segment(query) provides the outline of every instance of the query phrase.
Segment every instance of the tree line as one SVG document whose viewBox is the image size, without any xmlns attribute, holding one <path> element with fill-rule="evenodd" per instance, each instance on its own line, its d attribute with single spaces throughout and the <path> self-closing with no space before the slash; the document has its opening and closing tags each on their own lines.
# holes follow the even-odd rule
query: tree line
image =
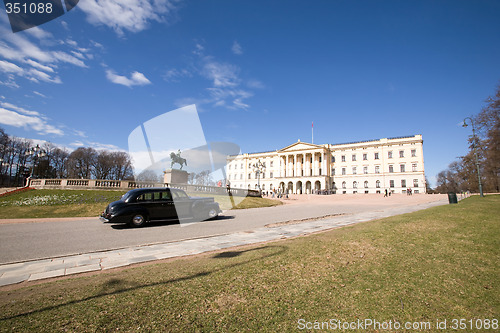
<svg viewBox="0 0 500 333">
<path fill-rule="evenodd" d="M 479 164 L 479 168 L 484 192 L 500 192 L 500 85 L 494 96 L 490 97 L 486 100 L 486 106 L 482 109 L 480 113 L 470 118 L 474 124 L 476 136 L 469 137 L 469 152 L 451 163 L 446 170 L 441 171 L 437 176 L 437 186 L 434 191 L 439 193 L 472 191 L 476 193 L 479 192 L 479 184 L 477 167 L 475 153 L 477 153 L 477 157 Z M 468 121 L 467 125 L 472 125 Z"/>
<path fill-rule="evenodd" d="M 47 142 L 40 146 L 28 139 L 10 136 L 0 127 L 0 186 L 24 186 L 26 180 L 30 175 L 34 178 L 72 178 L 122 180 L 134 179 L 134 172 L 130 155 L 126 152 L 118 151 L 97 150 L 90 147 L 81 147 L 71 152 L 65 148 L 59 147 Z"/>
</svg>

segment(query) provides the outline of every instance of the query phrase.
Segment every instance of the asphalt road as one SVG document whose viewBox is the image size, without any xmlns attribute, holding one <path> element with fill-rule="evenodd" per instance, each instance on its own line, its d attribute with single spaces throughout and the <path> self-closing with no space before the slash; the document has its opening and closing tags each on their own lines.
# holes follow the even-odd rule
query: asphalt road
<svg viewBox="0 0 500 333">
<path fill-rule="evenodd" d="M 61 222 L 49 221 L 30 223 L 12 223 L 0 224 L 0 264 L 78 254 L 188 239 L 192 239 L 243 231 L 249 231 L 253 229 L 275 223 L 340 214 L 350 214 L 396 208 L 403 205 L 419 205 L 423 199 L 394 198 L 394 197 L 381 201 L 379 197 L 369 201 L 367 198 L 351 200 L 302 200 L 291 201 L 287 204 L 275 207 L 229 211 L 226 212 L 216 220 L 187 224 L 152 223 L 142 228 L 132 228 L 126 225 L 103 223 L 97 218 L 93 219 L 81 219 Z M 436 197 L 425 201 L 435 201 L 443 199 Z"/>
</svg>

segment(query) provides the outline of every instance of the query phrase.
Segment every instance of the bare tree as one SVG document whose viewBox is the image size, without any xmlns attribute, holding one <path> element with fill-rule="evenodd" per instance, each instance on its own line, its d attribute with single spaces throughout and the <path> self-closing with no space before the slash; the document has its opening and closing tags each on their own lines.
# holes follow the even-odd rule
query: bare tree
<svg viewBox="0 0 500 333">
<path fill-rule="evenodd" d="M 195 175 L 195 183 L 196 185 L 200 185 L 215 186 L 215 183 L 213 179 L 209 170 L 205 170 Z"/>
<path fill-rule="evenodd" d="M 53 177 L 56 178 L 66 178 L 68 175 L 67 165 L 68 163 L 69 153 L 67 150 L 56 147 L 52 150 L 50 155 L 51 157 L 51 163 L 53 171 Z"/>
<path fill-rule="evenodd" d="M 102 150 L 97 155 L 94 161 L 93 173 L 96 179 L 113 179 L 111 173 L 114 165 L 113 154 L 110 152 Z"/>
<path fill-rule="evenodd" d="M 159 178 L 161 178 L 152 170 L 145 170 L 140 173 L 140 174 L 136 176 L 136 181 L 149 182 L 159 182 Z"/>
<path fill-rule="evenodd" d="M 112 152 L 111 154 L 113 161 L 113 167 L 111 171 L 112 179 L 121 180 L 130 180 L 134 178 L 132 163 L 130 156 L 127 152 Z"/>
<path fill-rule="evenodd" d="M 86 148 L 80 147 L 71 153 L 68 158 L 68 176 L 71 178 L 79 178 L 90 179 L 93 174 L 93 170 L 97 156 L 97 152 L 92 148 Z"/>
</svg>

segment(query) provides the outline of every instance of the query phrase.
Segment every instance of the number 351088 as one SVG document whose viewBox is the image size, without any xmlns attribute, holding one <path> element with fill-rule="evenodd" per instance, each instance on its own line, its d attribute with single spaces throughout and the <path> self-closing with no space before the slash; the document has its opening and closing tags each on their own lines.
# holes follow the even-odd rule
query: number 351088
<svg viewBox="0 0 500 333">
<path fill-rule="evenodd" d="M 5 3 L 6 7 L 6 13 L 9 14 L 14 13 L 12 14 L 17 14 L 21 13 L 28 14 L 28 13 L 33 14 L 37 13 L 42 14 L 51 14 L 53 10 L 53 6 L 52 3 L 28 3 L 30 4 L 22 3 L 24 4 L 18 3 Z"/>
</svg>

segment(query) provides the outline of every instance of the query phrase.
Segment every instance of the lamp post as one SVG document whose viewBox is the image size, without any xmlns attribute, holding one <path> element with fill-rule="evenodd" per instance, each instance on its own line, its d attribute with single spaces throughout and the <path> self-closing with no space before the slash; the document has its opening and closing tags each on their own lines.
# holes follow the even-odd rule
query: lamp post
<svg viewBox="0 0 500 333">
<path fill-rule="evenodd" d="M 260 161 L 260 158 L 257 162 L 252 165 L 253 171 L 257 173 L 258 185 L 259 192 L 261 191 L 260 184 L 260 175 L 263 170 L 265 170 L 265 164 Z"/>
<path fill-rule="evenodd" d="M 33 163 L 32 165 L 30 174 L 27 180 L 27 182 L 26 186 L 29 186 L 29 180 L 33 177 L 34 169 L 38 160 L 39 159 L 46 156 L 48 154 L 47 153 L 44 149 L 40 148 L 38 144 L 35 146 L 37 147 L 33 147 L 27 150 L 25 154 L 27 155 L 27 159 L 31 157 L 33 159 Z"/>
<path fill-rule="evenodd" d="M 469 119 L 472 127 L 473 139 L 473 146 L 476 164 L 477 172 L 478 176 L 478 180 L 480 196 L 484 197 L 482 186 L 480 170 L 479 161 L 476 146 L 476 139 L 474 123 L 473 119 L 467 116 L 464 120 L 462 127 L 468 127 L 466 120 Z"/>
</svg>

